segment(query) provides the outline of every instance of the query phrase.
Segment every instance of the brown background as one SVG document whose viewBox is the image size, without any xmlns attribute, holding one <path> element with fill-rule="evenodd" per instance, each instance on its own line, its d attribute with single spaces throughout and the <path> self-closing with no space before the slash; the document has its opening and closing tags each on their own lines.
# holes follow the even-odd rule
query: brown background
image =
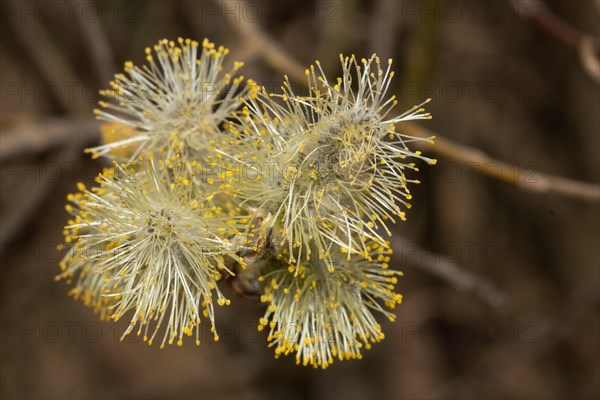
<svg viewBox="0 0 600 400">
<path fill-rule="evenodd" d="M 88 310 L 68 297 L 66 285 L 53 283 L 59 257 L 53 247 L 62 240 L 65 196 L 80 180 L 90 184 L 103 162 L 89 160 L 80 150 L 98 141 L 96 128 L 89 121 L 98 92 L 126 60 L 143 62 L 143 48 L 162 38 L 208 38 L 231 49 L 230 60 L 245 60 L 244 74 L 276 90 L 282 76 L 238 36 L 235 26 L 245 20 L 260 27 L 305 66 L 318 58 L 329 73 L 337 75 L 339 52 L 394 58 L 396 73 L 394 92 L 400 100 L 399 111 L 424 98 L 433 97 L 429 108 L 435 118 L 422 124 L 441 135 L 535 172 L 520 178 L 525 184 L 543 172 L 590 182 L 599 182 L 599 89 L 582 68 L 577 51 L 532 20 L 519 17 L 509 2 L 325 1 L 233 2 L 221 10 L 215 2 L 29 2 L 3 1 L 0 38 L 2 87 L 2 153 L 1 382 L 1 398 L 446 398 L 596 398 L 600 397 L 599 296 L 599 202 L 558 195 L 529 192 L 481 175 L 467 165 L 440 158 L 437 167 L 424 167 L 407 222 L 396 226 L 396 232 L 437 256 L 406 246 L 397 246 L 393 265 L 406 273 L 399 286 L 406 300 L 398 309 L 398 322 L 383 324 L 387 339 L 366 353 L 361 361 L 337 363 L 325 371 L 296 367 L 293 358 L 274 360 L 265 338 L 255 328 L 263 306 L 235 298 L 231 307 L 218 310 L 222 342 L 161 350 L 133 340 L 121 344 L 114 337 L 124 328 L 100 321 Z M 492 285 L 507 301 L 494 307 L 476 292 L 462 290 L 422 268 L 442 259 Z M 547 7 L 581 32 L 598 36 L 599 3 L 592 1 L 551 1 Z M 7 143 L 16 137 L 26 145 L 9 148 Z"/>
</svg>

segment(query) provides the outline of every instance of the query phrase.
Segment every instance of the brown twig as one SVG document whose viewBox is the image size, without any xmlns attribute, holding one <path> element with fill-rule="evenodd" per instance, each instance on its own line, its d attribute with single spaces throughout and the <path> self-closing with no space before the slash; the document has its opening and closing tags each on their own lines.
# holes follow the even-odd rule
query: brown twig
<svg viewBox="0 0 600 400">
<path fill-rule="evenodd" d="M 512 0 L 510 3 L 518 16 L 524 19 L 533 20 L 548 32 L 552 34 L 557 38 L 570 47 L 577 48 L 579 41 L 583 35 L 581 32 L 577 31 L 574 27 L 567 23 L 550 10 L 542 0 Z"/>
<path fill-rule="evenodd" d="M 99 140 L 100 136 L 98 121 L 91 118 L 74 118 L 68 119 L 54 118 L 33 123 L 25 123 L 14 129 L 10 130 L 5 130 L 0 137 L 0 158 L 3 162 L 23 156 L 40 153 L 59 148 L 69 144 L 79 144 L 79 147 L 93 142 Z"/>
<path fill-rule="evenodd" d="M 26 24 L 16 22 L 9 18 L 11 30 L 15 32 L 15 36 L 42 74 L 46 82 L 54 84 L 67 84 L 71 85 L 76 84 L 81 81 L 69 63 L 60 55 L 64 53 L 57 47 L 49 34 L 43 25 L 34 20 L 30 21 Z M 83 102 L 75 101 L 69 96 L 61 95 L 56 98 L 63 109 L 72 113 L 79 113 L 89 111 L 89 106 Z"/>
<path fill-rule="evenodd" d="M 596 84 L 600 84 L 600 60 L 598 54 L 599 43 L 597 39 L 591 35 L 580 31 L 565 21 L 556 14 L 550 10 L 542 0 L 512 0 L 510 3 L 515 11 L 521 18 L 535 21 L 540 27 L 558 39 L 566 45 L 578 51 L 583 68 L 590 78 L 594 80 Z"/>
<path fill-rule="evenodd" d="M 105 83 L 110 81 L 116 71 L 116 66 L 113 51 L 108 40 L 106 33 L 100 21 L 93 22 L 86 20 L 84 12 L 81 11 L 75 14 L 79 15 L 79 23 L 84 39 L 88 43 L 88 47 L 94 67 L 100 80 Z M 84 0 L 77 3 L 80 9 L 84 9 L 90 2 L 89 0 Z"/>
<path fill-rule="evenodd" d="M 398 235 L 394 235 L 390 240 L 392 248 L 397 256 L 402 260 L 412 264 L 450 283 L 459 290 L 468 293 L 472 293 L 476 295 L 493 307 L 498 308 L 505 306 L 507 303 L 507 299 L 505 295 L 491 284 L 479 277 L 466 271 L 443 256 L 428 251 Z"/>
<path fill-rule="evenodd" d="M 514 334 L 519 341 L 521 351 L 515 354 L 514 358 L 518 361 L 514 365 L 512 372 L 513 376 L 519 376 L 522 371 L 552 349 L 565 338 L 570 336 L 579 338 L 580 333 L 577 329 L 581 321 L 588 320 L 597 313 L 598 301 L 597 293 L 598 283 L 598 276 L 592 276 L 587 279 L 582 279 L 577 286 L 555 310 L 545 314 L 531 315 L 513 320 L 512 325 L 520 328 Z M 475 382 L 480 382 L 484 379 L 496 379 L 504 373 L 495 368 L 496 359 L 490 357 L 489 353 L 485 349 L 476 355 L 471 364 L 473 367 L 451 379 L 438 389 L 442 393 L 452 393 L 456 392 L 455 388 L 464 388 Z"/>
<path fill-rule="evenodd" d="M 231 26 L 235 29 L 241 38 L 274 69 L 285 72 L 292 80 L 297 81 L 306 82 L 306 77 L 304 73 L 304 69 L 300 63 L 293 58 L 288 56 L 284 50 L 279 47 L 281 46 L 262 31 L 254 24 L 244 18 L 240 18 L 238 21 L 232 22 Z M 222 0 L 222 5 L 229 4 L 234 6 L 240 0 Z"/>
<path fill-rule="evenodd" d="M 598 84 L 600 85 L 600 60 L 599 56 L 600 48 L 598 41 L 593 38 L 589 36 L 585 36 L 580 40 L 579 51 L 580 59 L 583 66 L 588 75 Z"/>
<path fill-rule="evenodd" d="M 414 123 L 404 123 L 403 128 L 413 135 L 423 137 L 436 136 L 435 146 L 424 142 L 420 144 L 426 149 L 449 159 L 463 163 L 486 175 L 517 186 L 522 189 L 540 193 L 554 193 L 587 200 L 600 200 L 600 185 L 582 182 L 523 169 L 503 161 L 495 160 L 480 150 L 456 143 L 436 133 L 427 130 Z M 241 19 L 237 22 L 232 22 L 232 26 L 240 33 L 240 37 L 250 45 L 255 46 L 259 51 L 260 56 L 275 68 L 287 74 L 292 80 L 303 84 L 307 82 L 303 67 L 262 30 L 258 25 Z M 499 175 L 496 171 L 485 167 L 493 162 L 502 171 Z M 527 175 L 534 178 L 525 182 L 521 179 Z"/>
<path fill-rule="evenodd" d="M 503 161 L 492 158 L 483 151 L 453 142 L 415 123 L 407 122 L 402 125 L 403 132 L 415 136 L 425 138 L 436 136 L 435 143 L 423 142 L 415 142 L 415 146 L 425 151 L 432 151 L 447 159 L 462 163 L 480 173 L 516 186 L 524 190 L 541 193 L 554 193 L 592 201 L 600 200 L 600 185 L 582 182 L 566 178 L 545 174 L 535 170 L 521 168 Z M 492 164 L 496 168 L 488 168 Z"/>
<path fill-rule="evenodd" d="M 21 181 L 17 191 L 19 192 L 13 197 L 13 201 L 2 216 L 2 224 L 0 227 L 0 248 L 4 251 L 5 247 L 11 244 L 22 229 L 27 226 L 27 223 L 34 213 L 40 206 L 48 194 L 56 185 L 55 180 L 38 177 L 34 179 Z M 60 165 L 62 170 L 73 163 L 80 157 L 81 153 L 79 147 L 70 142 L 70 144 L 52 157 L 55 165 Z"/>
</svg>

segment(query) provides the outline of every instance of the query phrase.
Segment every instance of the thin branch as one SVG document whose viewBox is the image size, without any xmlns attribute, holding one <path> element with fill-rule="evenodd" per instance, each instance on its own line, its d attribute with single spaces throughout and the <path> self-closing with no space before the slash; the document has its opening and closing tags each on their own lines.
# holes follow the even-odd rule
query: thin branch
<svg viewBox="0 0 600 400">
<path fill-rule="evenodd" d="M 236 21 L 232 21 L 231 26 L 245 42 L 273 68 L 280 71 L 285 71 L 293 81 L 306 82 L 303 65 L 293 58 L 288 56 L 284 50 L 280 48 L 280 45 L 269 36 L 259 29 L 255 23 L 252 23 L 243 17 Z M 225 8 L 228 3 L 233 7 L 238 3 L 239 5 L 239 0 L 225 0 L 220 2 Z"/>
<path fill-rule="evenodd" d="M 436 136 L 435 146 L 424 142 L 419 144 L 429 151 L 433 151 L 439 155 L 455 161 L 461 162 L 479 172 L 517 186 L 522 189 L 539 193 L 554 193 L 577 198 L 596 201 L 600 199 L 600 185 L 550 175 L 517 167 L 506 162 L 493 159 L 480 150 L 456 143 L 438 134 L 425 129 L 413 123 L 403 123 L 403 128 L 413 135 L 423 137 Z M 258 24 L 247 22 L 243 18 L 237 22 L 232 22 L 232 26 L 239 32 L 240 38 L 258 49 L 260 56 L 275 68 L 286 74 L 293 80 L 299 83 L 306 84 L 306 77 L 302 65 L 290 55 L 265 33 L 260 28 Z M 502 172 L 498 175 L 496 169 L 492 170 L 486 167 L 490 163 L 495 163 Z M 525 176 L 531 176 L 536 177 L 530 182 L 521 180 Z"/>
<path fill-rule="evenodd" d="M 453 142 L 421 126 L 411 122 L 402 124 L 403 131 L 411 135 L 424 138 L 436 136 L 435 143 L 423 142 L 414 142 L 415 146 L 423 150 L 434 152 L 447 159 L 461 163 L 484 175 L 503 181 L 528 191 L 543 193 L 554 193 L 592 201 L 600 200 L 600 185 L 582 182 L 566 178 L 545 174 L 535 170 L 521 168 L 503 161 L 497 160 L 480 150 Z M 488 168 L 492 164 L 497 168 Z"/>
<path fill-rule="evenodd" d="M 56 185 L 55 181 L 51 179 L 36 179 L 34 180 L 26 180 L 19 185 L 17 195 L 13 197 L 13 202 L 8 206 L 9 210 L 2 215 L 2 224 L 0 227 L 0 248 L 4 251 L 5 247 L 13 242 L 22 229 L 28 225 L 27 223 L 32 217 L 35 212 L 41 205 L 46 197 Z M 53 156 L 54 163 L 61 166 L 61 170 L 72 164 L 80 157 L 81 153 L 79 148 L 71 142 L 66 148 L 62 148 L 60 152 Z"/>
<path fill-rule="evenodd" d="M 580 40 L 583 34 L 567 23 L 550 10 L 543 0 L 511 0 L 510 3 L 517 15 L 522 18 L 528 20 L 533 20 L 548 32 L 570 47 L 577 48 Z"/>
<path fill-rule="evenodd" d="M 3 162 L 24 156 L 45 152 L 72 144 L 79 144 L 79 147 L 99 140 L 100 134 L 98 121 L 89 117 L 87 118 L 73 118 L 69 119 L 55 118 L 32 123 L 25 123 L 14 129 L 3 130 L 2 135 L 0 135 L 0 160 Z"/>
<path fill-rule="evenodd" d="M 582 279 L 556 309 L 548 313 L 529 315 L 512 321 L 513 326 L 520 327 L 515 333 L 521 344 L 527 346 L 520 346 L 521 350 L 514 355 L 512 371 L 513 376 L 519 376 L 525 368 L 537 361 L 551 350 L 564 339 L 570 337 L 576 337 L 578 341 L 581 333 L 578 329 L 582 321 L 588 321 L 597 314 L 598 300 L 597 291 L 599 282 L 597 276 L 591 276 L 586 279 Z M 475 382 L 480 382 L 484 380 L 494 380 L 501 381 L 502 372 L 495 368 L 497 360 L 489 357 L 489 353 L 483 348 L 472 360 L 470 369 L 452 378 L 437 390 L 441 393 L 454 393 L 456 388 L 467 388 Z"/>
<path fill-rule="evenodd" d="M 401 261 L 405 261 L 435 276 L 448 282 L 461 291 L 467 293 L 473 293 L 493 307 L 498 308 L 505 306 L 508 303 L 506 295 L 490 283 L 479 277 L 466 271 L 456 264 L 441 255 L 433 253 L 420 247 L 415 243 L 408 240 L 398 235 L 394 235 L 390 240 L 392 248 Z"/>
<path fill-rule="evenodd" d="M 116 71 L 116 66 L 113 51 L 107 37 L 106 32 L 102 25 L 101 21 L 92 22 L 85 19 L 85 13 L 81 11 L 75 14 L 79 15 L 79 22 L 82 34 L 88 45 L 92 60 L 98 76 L 102 82 L 106 83 L 110 81 Z M 88 0 L 84 0 L 77 3 L 80 9 L 84 9 L 91 2 Z"/>
<path fill-rule="evenodd" d="M 598 39 L 591 35 L 580 31 L 565 21 L 547 7 L 544 1 L 540 0 L 512 0 L 510 3 L 515 11 L 521 18 L 535 21 L 540 27 L 558 39 L 566 45 L 578 51 L 583 69 L 596 84 L 600 84 L 600 61 L 598 53 L 599 47 Z"/>
<path fill-rule="evenodd" d="M 579 49 L 579 53 L 581 62 L 588 75 L 598 84 L 600 85 L 600 60 L 599 56 L 600 48 L 598 41 L 594 38 L 589 36 L 584 36 L 580 42 Z"/>
<path fill-rule="evenodd" d="M 44 26 L 33 19 L 26 24 L 16 22 L 14 18 L 9 18 L 11 30 L 14 32 L 16 38 L 42 74 L 46 82 L 54 84 L 67 84 L 71 85 L 76 84 L 81 81 L 69 63 L 61 56 L 63 53 L 56 45 L 47 31 Z M 75 101 L 68 96 L 61 95 L 56 98 L 63 109 L 72 113 L 80 113 L 89 111 L 89 106 L 83 102 Z"/>
</svg>

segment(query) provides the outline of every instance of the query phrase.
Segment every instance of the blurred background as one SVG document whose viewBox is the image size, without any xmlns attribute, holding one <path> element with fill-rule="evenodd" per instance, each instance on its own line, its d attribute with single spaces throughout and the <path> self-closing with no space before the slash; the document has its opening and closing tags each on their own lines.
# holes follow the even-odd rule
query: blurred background
<svg viewBox="0 0 600 400">
<path fill-rule="evenodd" d="M 600 110 L 598 43 L 600 7 L 598 1 L 329 1 L 87 1 L 2 1 L 0 42 L 1 90 L 1 288 L 0 392 L 1 398 L 354 398 L 448 399 L 452 398 L 589 399 L 600 398 L 599 242 Z M 362 361 L 336 362 L 325 371 L 295 366 L 293 357 L 275 360 L 264 335 L 255 329 L 264 306 L 238 298 L 228 287 L 223 290 L 234 299 L 230 307 L 217 309 L 221 341 L 216 345 L 207 340 L 199 347 L 149 347 L 136 338 L 118 342 L 124 326 L 98 321 L 91 311 L 68 297 L 66 284 L 53 282 L 61 255 L 57 249 L 66 220 L 65 197 L 79 180 L 90 185 L 106 161 L 89 159 L 82 148 L 99 143 L 100 133 L 92 112 L 102 89 L 127 60 L 144 63 L 144 48 L 162 39 L 179 37 L 206 38 L 230 48 L 229 62 L 245 61 L 244 74 L 277 91 L 284 72 L 294 79 L 317 58 L 332 77 L 339 73 L 339 53 L 393 58 L 396 75 L 392 90 L 399 100 L 398 112 L 428 97 L 433 120 L 404 128 L 419 133 L 426 129 L 439 137 L 438 144 L 421 149 L 439 160 L 438 166 L 422 166 L 407 222 L 396 225 L 393 266 L 406 274 L 398 285 L 405 298 L 395 323 L 383 322 L 386 339 L 365 353 Z"/>
</svg>

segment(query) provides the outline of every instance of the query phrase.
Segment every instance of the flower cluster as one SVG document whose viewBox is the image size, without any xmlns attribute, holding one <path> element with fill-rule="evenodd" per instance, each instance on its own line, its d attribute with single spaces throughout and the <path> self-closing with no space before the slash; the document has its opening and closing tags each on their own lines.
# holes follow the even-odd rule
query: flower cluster
<svg viewBox="0 0 600 400">
<path fill-rule="evenodd" d="M 94 156 L 115 156 L 114 150 L 125 152 L 124 160 L 131 160 L 142 154 L 164 149 L 169 157 L 180 153 L 189 160 L 198 160 L 206 157 L 222 138 L 220 134 L 224 123 L 235 114 L 240 100 L 252 85 L 242 87 L 244 78 L 235 74 L 244 64 L 236 61 L 228 72 L 223 72 L 223 62 L 229 50 L 221 46 L 217 47 L 206 39 L 201 44 L 193 40 L 179 38 L 177 42 L 162 40 L 152 48 L 146 48 L 146 58 L 149 64 L 142 67 L 135 66 L 131 61 L 125 63 L 125 73 L 117 74 L 110 84 L 111 88 L 99 92 L 109 100 L 99 102 L 100 108 L 94 111 L 99 119 L 116 123 L 114 131 L 118 139 L 88 150 Z"/>
<path fill-rule="evenodd" d="M 431 118 L 419 104 L 403 114 L 394 114 L 395 96 L 387 97 L 392 78 L 391 59 L 384 68 L 376 55 L 368 59 L 340 56 L 342 76 L 331 82 L 318 63 L 306 70 L 307 93 L 296 93 L 286 76 L 280 94 L 271 93 L 236 74 L 242 63 L 235 62 L 225 71 L 227 48 L 180 38 L 177 42 L 165 40 L 146 50 L 147 65 L 138 67 L 127 61 L 124 74 L 117 74 L 95 114 L 106 122 L 102 127 L 104 143 L 88 152 L 113 159 L 113 165 L 97 177 L 98 186 L 90 189 L 79 183 L 77 194 L 69 195 L 66 210 L 72 215 L 63 233 L 70 248 L 60 265 L 62 272 L 56 277 L 74 285 L 70 293 L 105 319 L 126 319 L 130 322 L 124 333 L 142 335 L 145 342 L 182 345 L 185 336 L 194 336 L 199 345 L 201 321 L 207 320 L 216 341 L 215 306 L 231 304 L 218 287 L 226 279 L 237 293 L 265 302 L 267 311 L 259 321 L 259 330 L 266 330 L 276 356 L 294 354 L 299 364 L 325 368 L 335 360 L 362 358 L 361 352 L 385 337 L 375 315 L 380 314 L 394 321 L 393 309 L 403 299 L 394 288 L 401 273 L 389 268 L 391 249 L 381 232 L 391 235 L 390 224 L 404 219 L 411 200 L 409 184 L 419 182 L 408 176 L 420 160 L 433 165 L 435 161 L 409 149 L 410 143 L 421 139 L 397 132 L 403 121 Z"/>
<path fill-rule="evenodd" d="M 330 255 L 332 249 L 342 248 L 348 260 L 354 254 L 367 255 L 367 243 L 373 240 L 384 241 L 378 231 L 380 227 L 391 235 L 386 222 L 406 218 L 402 206 L 409 209 L 411 196 L 407 184 L 419 182 L 407 178 L 404 171 L 408 169 L 417 170 L 415 163 L 406 159 L 420 158 L 432 164 L 436 162 L 408 149 L 407 143 L 421 139 L 397 133 L 395 125 L 404 121 L 431 118 L 420 105 L 398 116 L 389 116 L 397 101 L 395 97 L 385 98 L 393 74 L 390 59 L 386 71 L 381 68 L 379 57 L 373 56 L 358 63 L 354 57 L 341 57 L 343 75 L 333 84 L 328 81 L 318 62 L 316 71 L 313 65 L 307 71 L 309 95 L 303 96 L 295 94 L 289 81 L 285 80 L 282 95 L 267 94 L 263 89 L 254 99 L 247 102 L 242 121 L 235 130 L 248 149 L 240 161 L 250 168 L 259 160 L 269 160 L 276 163 L 279 174 L 267 176 L 259 170 L 255 179 L 249 180 L 240 186 L 241 197 L 254 207 L 265 210 L 269 217 L 263 220 L 262 234 L 274 232 L 279 241 L 287 243 L 290 261 L 298 266 L 304 257 L 310 259 L 315 248 L 315 256 L 323 260 L 331 271 L 336 261 Z M 355 70 L 358 80 L 356 92 L 351 88 Z M 283 104 L 276 102 L 273 97 L 281 99 Z"/>
<path fill-rule="evenodd" d="M 340 360 L 361 358 L 361 347 L 369 349 L 372 343 L 382 340 L 385 336 L 371 311 L 381 312 L 393 321 L 396 317 L 387 309 L 392 309 L 401 302 L 402 296 L 393 290 L 400 272 L 387 269 L 391 251 L 386 243 L 371 242 L 367 246 L 368 257 L 354 256 L 348 262 L 340 253 L 333 272 L 329 272 L 323 262 L 315 259 L 301 263 L 299 267 L 288 265 L 286 270 L 285 260 L 259 279 L 266 282 L 262 301 L 269 304 L 265 315 L 260 321 L 260 330 L 269 325 L 270 331 L 268 338 L 275 347 L 276 357 L 282 354 L 296 353 L 296 363 L 325 368 L 336 358 Z"/>
<path fill-rule="evenodd" d="M 103 317 L 118 320 L 131 310 L 131 321 L 123 336 L 131 333 L 138 324 L 137 333 L 144 335 L 144 341 L 153 342 L 164 322 L 165 328 L 161 343 L 177 341 L 181 345 L 183 334 L 191 336 L 194 330 L 199 341 L 198 325 L 202 315 L 210 320 L 214 330 L 213 297 L 219 305 L 230 304 L 215 284 L 222 276 L 232 274 L 225 261 L 225 256 L 234 257 L 239 248 L 226 238 L 242 234 L 238 229 L 242 219 L 225 215 L 221 208 L 209 205 L 208 197 L 195 193 L 183 162 L 177 161 L 169 166 L 149 155 L 126 166 L 117 163 L 98 177 L 99 186 L 89 191 L 80 183 L 80 193 L 68 196 L 71 203 L 66 208 L 73 217 L 65 228 L 66 243 L 74 243 L 61 265 L 63 271 L 59 278 L 70 278 L 77 275 L 77 283 L 70 293 L 95 309 Z"/>
</svg>

